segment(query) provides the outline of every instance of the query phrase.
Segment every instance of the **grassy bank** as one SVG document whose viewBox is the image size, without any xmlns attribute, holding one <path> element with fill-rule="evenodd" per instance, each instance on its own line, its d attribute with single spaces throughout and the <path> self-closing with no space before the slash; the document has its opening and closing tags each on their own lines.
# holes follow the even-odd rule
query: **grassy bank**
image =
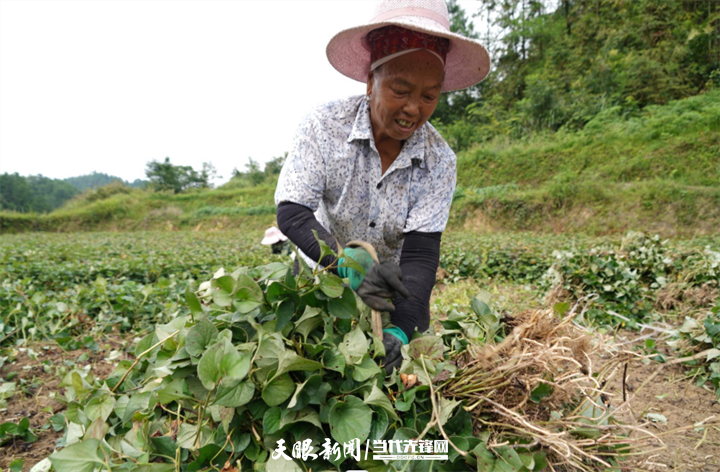
<svg viewBox="0 0 720 472">
<path fill-rule="evenodd" d="M 519 142 L 497 140 L 471 149 L 458 157 L 458 184 L 452 218 L 452 225 L 478 229 L 511 229 L 553 231 L 578 231 L 593 234 L 615 233 L 633 229 L 655 232 L 670 236 L 713 233 L 717 231 L 720 223 L 720 91 L 714 91 L 674 102 L 664 106 L 651 106 L 632 116 L 623 116 L 619 107 L 610 108 L 597 115 L 582 131 L 574 133 L 557 133 Z"/>
<path fill-rule="evenodd" d="M 247 188 L 200 190 L 179 194 L 124 188 L 98 199 L 81 195 L 62 208 L 48 214 L 25 214 L 10 212 L 0 212 L 0 230 L 9 233 L 31 231 L 69 232 L 74 231 L 122 231 L 195 229 L 199 230 L 248 229 L 259 229 L 273 223 L 275 217 L 274 184 Z"/>
</svg>

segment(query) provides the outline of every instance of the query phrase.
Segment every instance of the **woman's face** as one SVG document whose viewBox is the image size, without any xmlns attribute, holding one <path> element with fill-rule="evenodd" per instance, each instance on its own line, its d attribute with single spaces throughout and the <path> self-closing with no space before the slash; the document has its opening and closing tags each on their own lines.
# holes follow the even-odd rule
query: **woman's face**
<svg viewBox="0 0 720 472">
<path fill-rule="evenodd" d="M 418 50 L 403 55 L 389 61 L 370 73 L 367 84 L 367 92 L 370 96 L 371 121 L 376 144 L 387 139 L 402 141 L 408 139 L 412 133 L 428 120 L 437 106 L 444 77 L 444 67 L 438 57 L 426 50 Z"/>
</svg>

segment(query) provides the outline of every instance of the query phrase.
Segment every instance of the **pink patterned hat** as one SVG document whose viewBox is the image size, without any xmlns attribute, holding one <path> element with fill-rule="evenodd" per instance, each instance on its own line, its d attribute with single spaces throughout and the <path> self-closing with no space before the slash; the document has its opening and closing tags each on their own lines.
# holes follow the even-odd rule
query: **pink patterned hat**
<svg viewBox="0 0 720 472">
<path fill-rule="evenodd" d="M 385 0 L 378 5 L 372 18 L 367 24 L 343 30 L 335 35 L 329 42 L 326 51 L 330 63 L 341 73 L 353 79 L 366 83 L 371 64 L 371 49 L 366 38 L 369 32 L 388 25 L 397 25 L 414 31 L 448 39 L 450 43 L 445 62 L 445 79 L 442 91 L 451 91 L 466 88 L 482 81 L 490 71 L 490 57 L 484 46 L 478 41 L 450 32 L 450 25 L 447 7 L 444 0 Z"/>
</svg>

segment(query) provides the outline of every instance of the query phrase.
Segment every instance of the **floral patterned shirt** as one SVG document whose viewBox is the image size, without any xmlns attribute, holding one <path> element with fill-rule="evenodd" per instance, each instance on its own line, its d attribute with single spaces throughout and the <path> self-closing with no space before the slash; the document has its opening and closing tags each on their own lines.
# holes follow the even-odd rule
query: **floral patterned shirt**
<svg viewBox="0 0 720 472">
<path fill-rule="evenodd" d="M 429 122 L 414 132 L 404 144 L 398 157 L 383 175 L 380 156 L 375 145 L 372 130 L 369 101 L 363 95 L 348 98 L 328 103 L 315 109 L 302 121 L 280 175 L 275 195 L 275 204 L 286 201 L 303 205 L 313 210 L 318 221 L 343 244 L 353 240 L 362 240 L 374 245 L 381 261 L 399 262 L 405 233 L 414 231 L 425 232 L 444 232 L 448 218 L 456 181 L 456 157 L 448 145 Z M 303 255 L 313 268 L 316 264 Z"/>
</svg>

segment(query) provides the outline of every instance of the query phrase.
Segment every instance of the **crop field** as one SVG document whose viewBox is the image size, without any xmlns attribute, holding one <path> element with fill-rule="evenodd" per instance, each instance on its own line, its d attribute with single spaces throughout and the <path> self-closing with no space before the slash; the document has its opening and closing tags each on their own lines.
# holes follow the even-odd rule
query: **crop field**
<svg viewBox="0 0 720 472">
<path fill-rule="evenodd" d="M 541 236 L 525 233 L 484 235 L 456 232 L 445 235 L 431 308 L 431 333 L 418 333 L 404 350 L 401 373 L 386 377 L 375 361 L 383 357 L 382 344 L 371 334 L 368 311 L 337 275 L 304 267 L 294 276 L 289 255 L 274 255 L 260 244 L 262 231 L 34 234 L 0 236 L 0 470 L 88 472 L 103 470 L 156 472 L 213 470 L 322 471 L 326 470 L 411 471 L 484 471 L 587 470 L 718 471 L 720 461 L 720 236 L 668 241 L 632 232 L 622 237 Z M 405 447 L 397 459 L 373 459 L 377 445 Z M 438 460 L 409 459 L 417 454 L 442 454 Z"/>
</svg>

